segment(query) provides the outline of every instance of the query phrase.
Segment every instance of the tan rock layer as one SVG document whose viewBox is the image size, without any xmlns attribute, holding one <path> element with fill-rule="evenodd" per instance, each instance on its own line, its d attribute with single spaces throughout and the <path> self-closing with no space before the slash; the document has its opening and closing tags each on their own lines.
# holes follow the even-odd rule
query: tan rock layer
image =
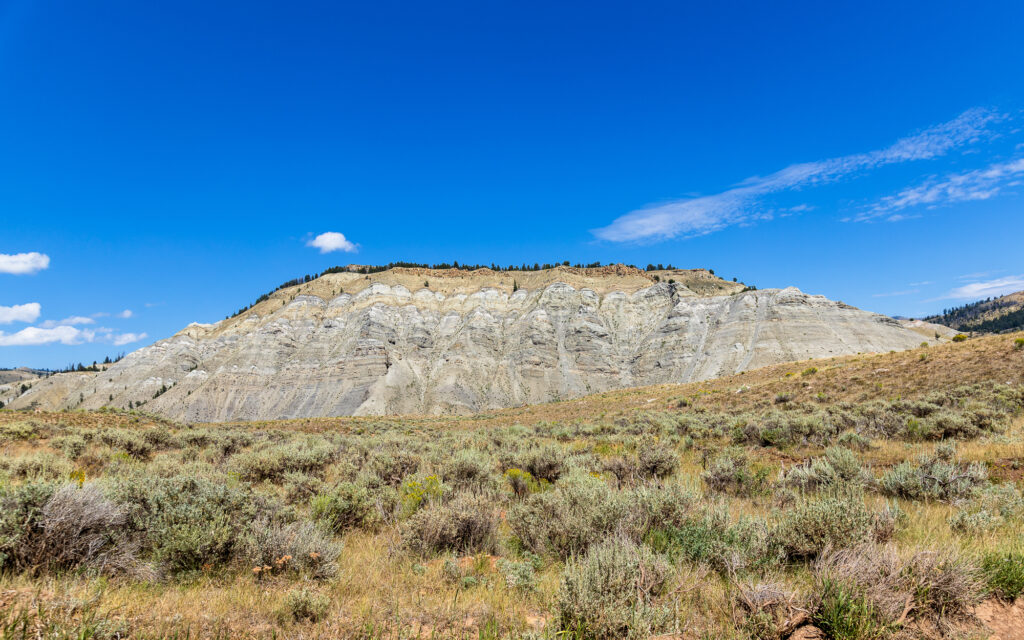
<svg viewBox="0 0 1024 640">
<path fill-rule="evenodd" d="M 481 279 L 475 289 L 445 287 L 449 292 L 438 291 L 439 275 L 425 289 L 421 273 L 403 273 L 396 269 L 374 278 L 346 272 L 343 292 L 333 296 L 312 295 L 313 291 L 337 292 L 340 279 L 285 289 L 243 315 L 212 325 L 193 324 L 172 337 L 134 352 L 105 372 L 72 378 L 59 375 L 40 382 L 14 406 L 95 408 L 145 402 L 145 409 L 173 418 L 194 421 L 381 414 L 461 414 L 565 398 L 630 386 L 702 380 L 785 361 L 915 347 L 923 336 L 901 326 L 898 321 L 793 289 L 739 292 L 743 285 L 721 281 L 706 272 L 683 272 L 677 283 L 652 283 L 644 272 L 579 276 L 589 280 L 639 278 L 648 285 L 627 291 L 591 288 L 558 281 L 534 289 L 487 285 L 496 279 L 480 274 L 459 277 Z M 702 286 L 721 295 L 697 294 Z M 400 283 L 417 280 L 418 290 Z"/>
</svg>

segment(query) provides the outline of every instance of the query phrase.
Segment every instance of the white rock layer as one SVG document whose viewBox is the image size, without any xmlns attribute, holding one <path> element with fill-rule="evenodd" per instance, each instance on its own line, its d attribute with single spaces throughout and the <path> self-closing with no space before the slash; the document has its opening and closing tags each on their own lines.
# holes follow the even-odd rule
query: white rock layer
<svg viewBox="0 0 1024 640">
<path fill-rule="evenodd" d="M 703 380 L 786 361 L 915 347 L 923 338 L 894 320 L 790 288 L 701 298 L 686 288 L 662 282 L 632 293 L 612 292 L 604 295 L 558 282 L 540 289 L 510 293 L 494 288 L 450 295 L 376 283 L 353 295 L 343 294 L 331 300 L 304 294 L 262 317 L 252 312 L 227 324 L 191 325 L 172 337 L 132 353 L 106 371 L 60 383 L 60 375 L 41 382 L 14 403 L 19 406 L 94 408 L 146 401 L 145 410 L 188 421 L 249 420 L 341 415 L 466 413 L 572 397 L 622 387 Z M 153 398 L 164 385 L 169 390 Z"/>
</svg>

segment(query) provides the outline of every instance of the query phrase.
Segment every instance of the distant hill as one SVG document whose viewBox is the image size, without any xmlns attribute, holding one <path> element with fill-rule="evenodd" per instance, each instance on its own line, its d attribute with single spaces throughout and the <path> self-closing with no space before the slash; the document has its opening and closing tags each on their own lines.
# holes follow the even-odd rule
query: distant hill
<svg viewBox="0 0 1024 640">
<path fill-rule="evenodd" d="M 625 387 L 705 380 L 781 362 L 915 348 L 941 332 L 912 330 L 893 319 L 789 288 L 761 290 L 721 279 L 708 269 L 640 269 L 627 265 L 565 266 L 508 269 L 352 266 L 286 283 L 241 312 L 215 324 L 191 324 L 175 335 L 132 353 L 103 371 L 77 370 L 45 378 L 9 404 L 11 408 L 69 409 L 136 408 L 190 422 L 352 415 L 463 414 L 558 400 Z"/>
<path fill-rule="evenodd" d="M 962 306 L 945 310 L 943 314 L 929 317 L 923 320 L 951 327 L 960 331 L 995 333 L 1014 331 L 1024 329 L 1024 290 L 997 298 L 991 298 Z"/>
</svg>

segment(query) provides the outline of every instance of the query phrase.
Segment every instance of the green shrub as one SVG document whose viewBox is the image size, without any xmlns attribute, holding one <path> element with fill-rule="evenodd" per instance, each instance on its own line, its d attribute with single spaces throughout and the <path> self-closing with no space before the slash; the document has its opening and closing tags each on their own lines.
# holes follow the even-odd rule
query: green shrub
<svg viewBox="0 0 1024 640">
<path fill-rule="evenodd" d="M 168 477 L 159 477 L 140 472 L 132 475 L 115 478 L 109 490 L 110 497 L 125 508 L 127 516 L 126 528 L 137 533 L 144 543 L 143 550 L 151 553 L 154 559 L 173 573 L 196 571 L 206 566 L 217 566 L 227 563 L 233 557 L 241 533 L 251 526 L 258 513 L 251 492 L 230 486 L 226 478 L 211 479 L 206 477 L 182 474 Z"/>
<path fill-rule="evenodd" d="M 97 437 L 100 442 L 114 449 L 122 451 L 134 458 L 142 460 L 147 459 L 153 451 L 153 445 L 151 444 L 137 432 L 133 430 L 117 429 L 107 429 L 100 432 Z"/>
<path fill-rule="evenodd" d="M 39 451 L 7 461 L 0 461 L 0 465 L 6 466 L 11 477 L 20 479 L 53 481 L 66 479 L 73 469 L 70 463 L 64 458 L 49 452 L 37 452 Z"/>
<path fill-rule="evenodd" d="M 980 462 L 968 465 L 959 464 L 953 460 L 953 448 L 940 445 L 933 455 L 926 455 L 919 458 L 916 464 L 908 461 L 903 462 L 884 474 L 879 482 L 882 490 L 888 495 L 914 500 L 932 500 L 951 502 L 969 497 L 978 489 L 987 483 L 987 470 Z"/>
<path fill-rule="evenodd" d="M 852 495 L 827 496 L 816 500 L 804 502 L 785 514 L 772 531 L 772 537 L 788 558 L 813 558 L 827 548 L 847 548 L 867 541 L 872 533 L 873 518 L 860 496 Z"/>
<path fill-rule="evenodd" d="M 666 619 L 666 612 L 658 601 L 667 580 L 669 569 L 664 561 L 647 548 L 623 537 L 615 537 L 592 547 L 585 555 L 570 559 L 563 571 L 557 597 L 559 628 L 572 637 L 599 640 L 617 640 L 627 638 L 645 638 L 660 630 Z"/>
<path fill-rule="evenodd" d="M 0 569 L 9 568 L 21 569 L 28 567 L 25 563 L 25 549 L 28 545 L 41 516 L 43 507 L 50 499 L 56 490 L 55 486 L 47 482 L 34 481 L 15 486 L 0 482 Z"/>
<path fill-rule="evenodd" d="M 19 441 L 32 440 L 40 437 L 41 431 L 39 425 L 33 422 L 14 422 L 10 423 L 0 424 L 0 443 L 7 441 Z"/>
<path fill-rule="evenodd" d="M 513 506 L 508 515 L 508 522 L 514 535 L 525 547 L 538 554 L 553 553 L 563 558 L 582 553 L 592 544 L 610 536 L 631 511 L 626 495 L 612 490 L 604 481 L 589 474 L 575 472 L 557 483 L 553 490 L 532 495 L 522 502 Z"/>
<path fill-rule="evenodd" d="M 534 448 L 527 452 L 520 467 L 529 472 L 535 479 L 555 482 L 562 475 L 564 467 L 563 462 L 566 453 L 555 446 L 547 446 Z"/>
<path fill-rule="evenodd" d="M 451 490 L 435 475 L 428 475 L 409 479 L 402 483 L 400 490 L 400 501 L 404 515 L 409 515 L 415 512 L 423 506 L 439 500 Z"/>
<path fill-rule="evenodd" d="M 536 589 L 536 568 L 534 563 L 530 561 L 518 562 L 502 558 L 497 561 L 497 566 L 498 570 L 504 578 L 507 589 L 511 589 L 523 591 L 532 591 Z"/>
<path fill-rule="evenodd" d="M 751 496 L 765 493 L 769 487 L 769 469 L 751 465 L 745 452 L 740 449 L 730 449 L 713 459 L 701 476 L 711 491 L 722 493 L 730 493 L 743 496 Z"/>
<path fill-rule="evenodd" d="M 967 336 L 965 334 L 959 333 L 954 336 L 953 335 L 952 341 L 955 342 L 962 342 L 967 340 Z"/>
<path fill-rule="evenodd" d="M 303 521 L 290 523 L 274 522 L 262 518 L 246 528 L 241 540 L 239 556 L 248 568 L 270 566 L 276 572 L 303 573 L 315 579 L 326 579 L 336 576 L 338 569 L 338 561 L 343 545 L 334 541 L 312 523 Z"/>
<path fill-rule="evenodd" d="M 825 576 L 818 582 L 819 600 L 813 616 L 814 623 L 832 640 L 872 640 L 883 637 L 887 631 L 886 625 L 879 619 L 879 614 L 865 596 L 846 585 Z"/>
<path fill-rule="evenodd" d="M 319 478 L 300 472 L 288 472 L 284 474 L 282 481 L 285 492 L 285 500 L 290 504 L 304 504 L 309 501 L 311 497 L 321 491 L 323 483 Z"/>
<path fill-rule="evenodd" d="M 1020 350 L 1024 350 L 1024 338 L 1016 338 L 1014 341 L 1014 349 L 1019 351 Z"/>
<path fill-rule="evenodd" d="M 85 438 L 79 435 L 65 435 L 53 439 L 51 443 L 53 447 L 61 451 L 68 459 L 73 460 L 77 459 L 85 450 L 88 444 Z"/>
<path fill-rule="evenodd" d="M 345 482 L 337 485 L 328 491 L 315 496 L 310 503 L 313 516 L 328 528 L 336 533 L 340 533 L 349 529 L 372 526 L 377 521 L 375 506 L 371 499 L 369 490 L 364 486 L 349 482 Z"/>
<path fill-rule="evenodd" d="M 644 540 L 652 548 L 674 560 L 681 559 L 708 566 L 726 575 L 733 576 L 749 568 L 769 568 L 779 561 L 778 552 L 772 548 L 768 530 L 763 521 L 752 518 L 741 518 L 734 523 L 730 519 L 728 510 L 723 503 L 702 508 L 677 524 L 651 529 L 646 533 Z"/>
<path fill-rule="evenodd" d="M 472 488 L 481 489 L 492 480 L 492 473 L 495 467 L 494 461 L 487 455 L 474 450 L 460 450 L 445 464 L 442 474 L 442 478 L 445 482 L 460 488 Z"/>
<path fill-rule="evenodd" d="M 402 538 L 408 548 L 422 555 L 434 552 L 451 552 L 460 553 L 491 552 L 495 547 L 499 518 L 490 501 L 484 497 L 466 494 L 458 494 L 448 503 L 432 503 L 413 514 L 402 528 Z"/>
<path fill-rule="evenodd" d="M 782 476 L 782 483 L 787 486 L 804 490 L 817 490 L 830 487 L 849 486 L 863 487 L 872 482 L 872 476 L 861 468 L 860 460 L 851 450 L 841 447 L 831 447 L 825 451 L 825 457 L 817 458 L 792 468 Z"/>
<path fill-rule="evenodd" d="M 312 590 L 306 587 L 299 587 L 291 590 L 286 594 L 277 611 L 279 621 L 283 622 L 290 621 L 308 621 L 315 622 L 322 619 L 326 614 L 330 605 L 330 599 L 325 595 Z"/>
<path fill-rule="evenodd" d="M 1016 551 L 986 553 L 982 558 L 981 565 L 982 574 L 989 588 L 994 594 L 1003 599 L 1011 602 L 1024 592 L 1024 553 Z"/>
<path fill-rule="evenodd" d="M 320 471 L 335 458 L 335 448 L 321 438 L 311 438 L 301 441 L 296 441 L 280 447 L 268 447 L 261 449 L 241 452 L 232 456 L 229 466 L 241 479 L 256 482 L 265 480 L 280 481 L 287 472 L 315 473 Z"/>
<path fill-rule="evenodd" d="M 635 468 L 638 475 L 642 478 L 654 478 L 663 479 L 674 473 L 679 463 L 678 455 L 667 445 L 650 440 L 644 440 L 638 447 Z"/>
<path fill-rule="evenodd" d="M 856 635 L 872 630 L 887 630 L 899 622 L 927 619 L 944 624 L 957 619 L 969 619 L 974 606 L 980 599 L 982 592 L 976 568 L 952 552 L 922 551 L 909 556 L 900 556 L 893 546 L 868 546 L 832 551 L 820 557 L 814 568 L 818 604 L 814 608 L 814 619 L 824 628 L 851 638 L 878 637 L 871 635 Z"/>
<path fill-rule="evenodd" d="M 805 369 L 801 372 L 801 376 L 804 377 L 810 376 L 815 374 L 819 371 L 816 367 L 810 367 Z"/>
</svg>

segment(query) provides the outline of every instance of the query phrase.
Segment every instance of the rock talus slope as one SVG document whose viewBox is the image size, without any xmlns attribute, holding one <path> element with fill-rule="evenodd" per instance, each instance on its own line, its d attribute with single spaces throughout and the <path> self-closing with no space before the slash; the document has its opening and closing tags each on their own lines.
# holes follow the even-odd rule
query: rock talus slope
<svg viewBox="0 0 1024 640">
<path fill-rule="evenodd" d="M 621 387 L 702 380 L 784 361 L 915 347 L 923 338 L 892 319 L 793 289 L 749 291 L 701 273 L 689 272 L 693 277 L 670 283 L 631 273 L 607 280 L 554 273 L 544 281 L 532 273 L 515 282 L 484 278 L 481 282 L 453 281 L 419 273 L 375 277 L 347 274 L 319 278 L 310 286 L 282 290 L 247 312 L 214 325 L 191 325 L 174 336 L 138 350 L 105 371 L 67 381 L 50 380 L 61 389 L 47 392 L 42 382 L 14 405 L 59 408 L 122 407 L 145 400 L 145 410 L 189 421 L 412 413 L 464 413 L 566 398 Z M 525 280 L 534 287 L 513 289 Z"/>
</svg>

